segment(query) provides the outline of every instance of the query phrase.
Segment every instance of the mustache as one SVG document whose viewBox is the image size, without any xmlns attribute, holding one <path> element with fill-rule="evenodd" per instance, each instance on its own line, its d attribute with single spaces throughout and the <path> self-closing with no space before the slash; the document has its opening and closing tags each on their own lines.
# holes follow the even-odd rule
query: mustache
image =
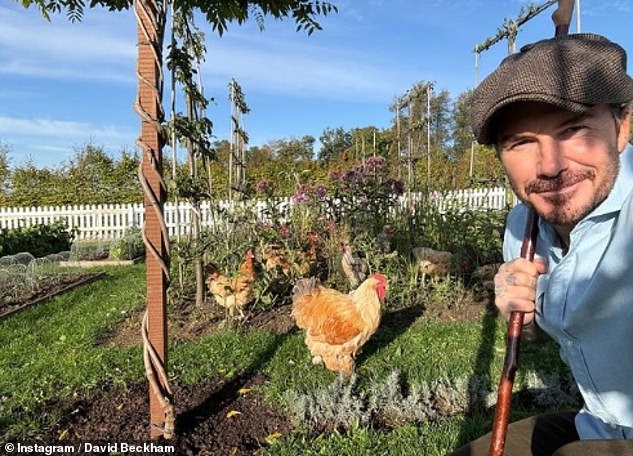
<svg viewBox="0 0 633 456">
<path fill-rule="evenodd" d="M 529 182 L 526 186 L 526 190 L 527 194 L 536 193 L 557 191 L 586 179 L 593 180 L 595 177 L 595 170 L 584 170 L 577 172 L 563 172 L 556 176 L 551 178 L 538 178 Z"/>
</svg>

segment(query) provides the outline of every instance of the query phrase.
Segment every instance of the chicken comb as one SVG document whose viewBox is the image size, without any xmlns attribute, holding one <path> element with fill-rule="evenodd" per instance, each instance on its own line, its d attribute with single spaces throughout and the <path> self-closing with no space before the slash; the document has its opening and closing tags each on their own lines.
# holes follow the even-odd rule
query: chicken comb
<svg viewBox="0 0 633 456">
<path fill-rule="evenodd" d="M 379 273 L 375 273 L 370 276 L 379 282 L 386 284 L 387 283 L 387 279 L 386 278 L 383 274 Z"/>
</svg>

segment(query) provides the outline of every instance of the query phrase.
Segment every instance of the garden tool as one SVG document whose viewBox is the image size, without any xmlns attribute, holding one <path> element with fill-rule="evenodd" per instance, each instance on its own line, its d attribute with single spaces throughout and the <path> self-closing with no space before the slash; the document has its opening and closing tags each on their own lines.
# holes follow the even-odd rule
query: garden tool
<svg viewBox="0 0 633 456">
<path fill-rule="evenodd" d="M 504 450 L 508 426 L 513 385 L 518 362 L 519 345 L 525 313 L 516 311 L 511 313 L 508 324 L 507 332 L 505 357 L 498 389 L 498 395 L 489 452 L 489 456 L 500 456 L 504 455 Z M 521 249 L 521 257 L 533 262 L 538 234 L 538 217 L 531 208 L 526 223 L 526 228 Z M 558 7 L 552 16 L 555 26 L 555 37 L 567 36 L 573 8 L 573 0 L 558 0 Z"/>
</svg>

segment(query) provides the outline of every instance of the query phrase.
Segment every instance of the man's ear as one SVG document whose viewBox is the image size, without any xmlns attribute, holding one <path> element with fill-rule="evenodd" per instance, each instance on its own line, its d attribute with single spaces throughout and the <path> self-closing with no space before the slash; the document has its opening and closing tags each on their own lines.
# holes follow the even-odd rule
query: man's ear
<svg viewBox="0 0 633 456">
<path fill-rule="evenodd" d="M 627 145 L 629 141 L 629 137 L 631 125 L 631 108 L 627 108 L 622 111 L 622 114 L 620 120 L 620 126 L 617 141 L 618 151 L 623 151 Z"/>
</svg>

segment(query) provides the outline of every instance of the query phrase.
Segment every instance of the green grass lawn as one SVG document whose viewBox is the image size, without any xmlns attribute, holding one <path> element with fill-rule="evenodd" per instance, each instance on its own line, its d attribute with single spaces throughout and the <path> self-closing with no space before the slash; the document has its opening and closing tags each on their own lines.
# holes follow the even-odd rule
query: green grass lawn
<svg viewBox="0 0 633 456">
<path fill-rule="evenodd" d="M 490 408 L 476 407 L 468 414 L 463 413 L 468 404 L 495 393 L 505 348 L 505 327 L 496 318 L 489 316 L 477 322 L 446 322 L 421 318 L 407 328 L 396 330 L 381 327 L 364 348 L 357 361 L 357 373 L 351 383 L 318 366 L 313 366 L 300 333 L 277 335 L 256 331 L 245 334 L 228 328 L 192 342 L 170 343 L 168 372 L 173 383 L 192 384 L 217 375 L 264 373 L 270 380 L 260 388 L 267 401 L 288 411 L 298 424 L 295 432 L 277 441 L 265 450 L 265 454 L 278 455 L 315 454 L 323 455 L 394 454 L 440 455 L 473 437 L 490 430 L 492 417 Z M 37 436 L 39 428 L 52 424 L 58 417 L 55 411 L 42 413 L 42 406 L 58 399 L 88 397 L 104 384 L 124 385 L 143 380 L 144 374 L 140 347 L 110 347 L 99 343 L 128 313 L 145 307 L 145 265 L 107 268 L 105 277 L 0 321 L 0 424 L 3 440 Z M 558 407 L 565 403 L 556 394 L 568 372 L 558 359 L 556 347 L 550 343 L 540 345 L 524 343 L 515 388 L 544 388 L 541 405 L 513 410 L 513 418 Z M 424 412 L 423 406 L 430 395 L 442 397 L 457 410 L 452 416 Z M 372 410 L 388 411 L 396 424 L 389 431 L 368 426 L 365 421 Z M 339 431 L 317 432 L 305 423 L 327 423 L 327 419 L 338 424 Z M 421 392 L 416 400 L 412 391 Z"/>
</svg>

